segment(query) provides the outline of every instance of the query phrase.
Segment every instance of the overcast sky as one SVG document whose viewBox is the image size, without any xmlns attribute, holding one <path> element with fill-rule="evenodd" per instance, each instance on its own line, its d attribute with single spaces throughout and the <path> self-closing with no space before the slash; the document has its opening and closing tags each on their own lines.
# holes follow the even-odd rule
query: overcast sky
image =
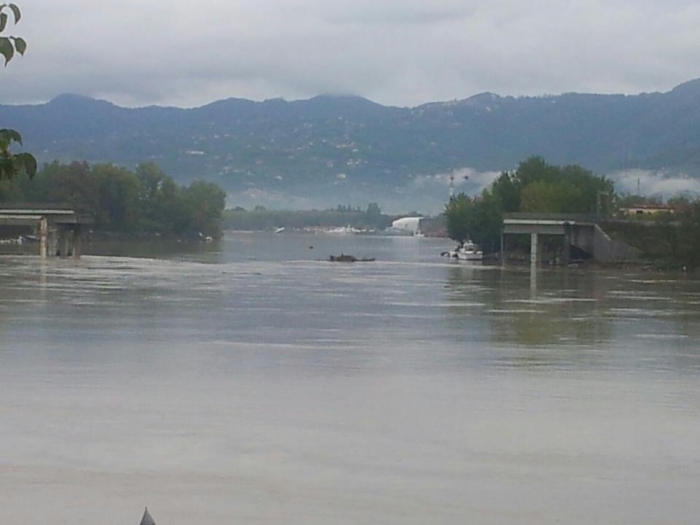
<svg viewBox="0 0 700 525">
<path fill-rule="evenodd" d="M 300 99 L 324 93 L 357 94 L 387 105 L 412 106 L 431 101 L 461 99 L 485 91 L 506 95 L 540 95 L 566 92 L 631 93 L 668 90 L 683 82 L 700 76 L 700 2 L 685 0 L 200 0 L 189 2 L 178 0 L 16 0 L 24 12 L 22 22 L 3 33 L 25 37 L 30 45 L 25 57 L 14 60 L 2 73 L 0 103 L 42 103 L 64 92 L 80 93 L 132 107 L 153 104 L 192 107 L 227 97 Z"/>
</svg>

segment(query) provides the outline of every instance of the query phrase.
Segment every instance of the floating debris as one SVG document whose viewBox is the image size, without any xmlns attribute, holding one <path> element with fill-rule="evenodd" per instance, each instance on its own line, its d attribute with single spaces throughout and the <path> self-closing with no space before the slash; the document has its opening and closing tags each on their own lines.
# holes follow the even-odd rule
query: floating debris
<svg viewBox="0 0 700 525">
<path fill-rule="evenodd" d="M 329 261 L 334 262 L 370 262 L 375 261 L 375 258 L 358 258 L 351 255 L 346 255 L 341 253 L 341 255 L 337 256 L 332 255 L 329 257 Z"/>
</svg>

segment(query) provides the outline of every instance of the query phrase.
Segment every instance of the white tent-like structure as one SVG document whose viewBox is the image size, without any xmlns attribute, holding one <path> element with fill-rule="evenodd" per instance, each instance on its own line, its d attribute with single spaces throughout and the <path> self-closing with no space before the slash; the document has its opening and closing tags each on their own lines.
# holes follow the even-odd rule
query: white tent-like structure
<svg viewBox="0 0 700 525">
<path fill-rule="evenodd" d="M 414 235 L 418 232 L 420 232 L 420 224 L 423 217 L 405 217 L 396 220 L 392 222 L 392 229 Z"/>
</svg>

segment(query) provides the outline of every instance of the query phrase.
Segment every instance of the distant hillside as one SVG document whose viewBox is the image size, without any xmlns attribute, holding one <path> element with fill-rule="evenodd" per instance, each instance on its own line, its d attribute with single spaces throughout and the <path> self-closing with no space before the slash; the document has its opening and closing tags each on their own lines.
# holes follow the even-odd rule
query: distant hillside
<svg viewBox="0 0 700 525">
<path fill-rule="evenodd" d="M 447 172 L 464 167 L 496 171 L 514 168 L 519 161 L 538 153 L 554 164 L 578 163 L 603 174 L 626 168 L 665 169 L 700 174 L 700 79 L 683 84 L 668 93 L 641 94 L 636 96 L 571 94 L 540 97 L 504 97 L 487 93 L 459 101 L 427 104 L 414 108 L 386 107 L 358 97 L 322 96 L 302 101 L 269 100 L 262 103 L 230 98 L 195 109 L 152 107 L 130 109 L 80 96 L 62 95 L 46 104 L 31 106 L 0 106 L 0 126 L 20 129 L 27 148 L 43 161 L 72 159 L 115 163 L 131 167 L 140 162 L 153 161 L 181 182 L 202 178 L 216 181 L 234 195 L 264 198 L 278 196 L 317 197 L 334 205 L 344 198 L 370 199 L 377 194 L 399 200 L 417 177 Z M 437 189 L 444 198 L 446 188 Z"/>
</svg>

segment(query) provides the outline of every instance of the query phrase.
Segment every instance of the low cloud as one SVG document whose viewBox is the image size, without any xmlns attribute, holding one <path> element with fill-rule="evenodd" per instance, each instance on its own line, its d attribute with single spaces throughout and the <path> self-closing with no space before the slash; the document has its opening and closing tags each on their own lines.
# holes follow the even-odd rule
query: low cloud
<svg viewBox="0 0 700 525">
<path fill-rule="evenodd" d="M 357 94 L 387 105 L 411 106 L 431 101 L 464 98 L 486 90 L 505 95 L 534 95 L 572 91 L 633 93 L 666 90 L 697 75 L 700 49 L 697 43 L 700 5 L 690 0 L 595 0 L 564 2 L 557 0 L 357 0 L 333 3 L 326 0 L 238 0 L 234 2 L 203 0 L 195 4 L 181 0 L 126 0 L 110 3 L 81 0 L 35 0 L 22 5 L 24 17 L 18 26 L 9 27 L 6 33 L 25 37 L 29 44 L 26 56 L 14 60 L 4 72 L 0 89 L 0 102 L 13 103 L 45 101 L 65 91 L 106 98 L 121 105 L 170 104 L 193 107 L 226 97 L 299 99 L 330 92 Z"/>
<path fill-rule="evenodd" d="M 449 172 L 415 177 L 413 181 L 413 186 L 421 190 L 438 188 L 447 195 L 452 180 L 455 194 L 462 192 L 473 195 L 478 194 L 491 185 L 494 180 L 500 175 L 500 172 L 494 171 L 489 171 L 481 172 L 469 167 L 465 167 Z"/>
<path fill-rule="evenodd" d="M 659 172 L 644 170 L 627 170 L 610 174 L 609 178 L 615 183 L 617 193 L 636 194 L 649 197 L 659 197 L 666 199 L 681 195 L 696 197 L 700 195 L 700 180 L 692 178 L 686 175 L 669 174 L 663 171 Z"/>
</svg>

